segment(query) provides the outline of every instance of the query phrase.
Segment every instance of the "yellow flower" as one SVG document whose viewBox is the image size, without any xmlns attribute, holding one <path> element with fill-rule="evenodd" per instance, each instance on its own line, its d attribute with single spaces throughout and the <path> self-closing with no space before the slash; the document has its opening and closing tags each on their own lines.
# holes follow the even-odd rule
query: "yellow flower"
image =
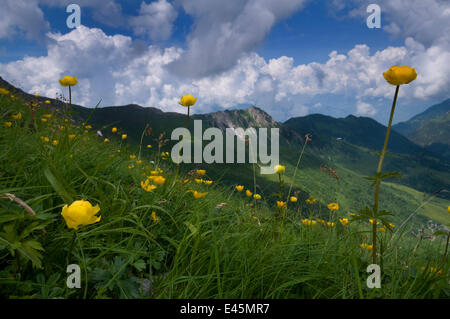
<svg viewBox="0 0 450 319">
<path fill-rule="evenodd" d="M 210 185 L 214 182 L 211 180 L 207 180 L 203 182 L 205 183 L 203 184 Z"/>
<path fill-rule="evenodd" d="M 371 244 L 369 245 L 365 243 L 361 243 L 363 244 L 360 244 L 360 247 L 363 249 L 371 250 L 373 249 L 373 245 Z"/>
<path fill-rule="evenodd" d="M 195 98 L 191 95 L 189 94 L 187 94 L 182 97 L 181 98 L 179 104 L 185 107 L 189 107 L 194 105 L 196 103 L 197 99 L 198 98 Z"/>
<path fill-rule="evenodd" d="M 259 200 L 261 199 L 261 195 L 257 194 L 254 194 L 253 197 L 254 199 Z"/>
<path fill-rule="evenodd" d="M 449 205 L 447 210 L 450 215 L 450 207 Z"/>
<path fill-rule="evenodd" d="M 318 218 L 317 217 L 317 221 L 323 224 L 325 224 L 325 220 Z"/>
<path fill-rule="evenodd" d="M 316 225 L 317 223 L 316 221 L 308 219 L 302 219 L 301 221 L 303 225 L 308 226 Z"/>
<path fill-rule="evenodd" d="M 63 126 L 61 126 L 59 127 L 60 131 L 62 131 L 66 128 Z"/>
<path fill-rule="evenodd" d="M 200 169 L 201 170 L 196 170 L 197 175 L 200 176 L 200 177 L 205 175 L 206 174 L 206 170 Z"/>
<path fill-rule="evenodd" d="M 154 223 L 158 223 L 160 221 L 160 217 L 157 216 L 155 211 L 152 211 L 151 215 L 154 222 Z"/>
<path fill-rule="evenodd" d="M 306 201 L 306 203 L 312 205 L 316 203 L 318 201 L 312 197 L 309 197 Z"/>
<path fill-rule="evenodd" d="M 339 206 L 338 203 L 329 203 L 331 204 L 327 204 L 329 205 L 327 206 L 329 210 L 334 211 L 339 210 Z"/>
<path fill-rule="evenodd" d="M 373 225 L 375 221 L 374 219 L 369 219 L 369 222 Z M 376 224 L 378 225 L 379 223 L 377 220 Z"/>
<path fill-rule="evenodd" d="M 133 169 L 134 167 L 134 165 L 128 165 L 128 169 Z"/>
<path fill-rule="evenodd" d="M 389 225 L 391 228 L 395 228 L 396 226 L 394 224 L 390 223 Z"/>
<path fill-rule="evenodd" d="M 50 141 L 48 137 L 44 137 L 42 136 L 40 137 L 42 141 L 47 142 L 49 142 Z"/>
<path fill-rule="evenodd" d="M 154 171 L 154 170 L 149 173 L 152 175 L 157 175 L 158 173 L 158 171 Z"/>
<path fill-rule="evenodd" d="M 48 121 L 46 118 L 41 118 L 41 120 L 44 124 L 45 123 Z"/>
<path fill-rule="evenodd" d="M 116 151 L 119 153 L 122 151 L 119 149 Z"/>
<path fill-rule="evenodd" d="M 45 104 L 49 104 L 47 105 L 51 104 L 51 101 L 50 100 L 46 100 L 45 103 Z"/>
<path fill-rule="evenodd" d="M 145 182 L 141 181 L 141 188 L 147 192 L 151 192 L 158 187 L 154 186 L 156 185 L 149 184 L 149 180 L 148 178 Z"/>
<path fill-rule="evenodd" d="M 14 120 L 18 120 L 22 119 L 22 115 L 20 112 L 17 114 L 12 115 L 12 117 Z"/>
<path fill-rule="evenodd" d="M 35 94 L 35 97 L 38 98 L 40 97 L 40 94 Z"/>
<path fill-rule="evenodd" d="M 278 174 L 281 174 L 285 172 L 285 166 L 281 165 L 276 165 L 274 168 L 274 172 Z"/>
<path fill-rule="evenodd" d="M 83 226 L 93 224 L 98 222 L 101 220 L 101 216 L 95 216 L 100 211 L 100 207 L 97 205 L 93 207 L 89 201 L 83 200 L 79 200 L 74 202 L 70 206 L 66 205 L 63 207 L 61 215 L 63 216 L 68 227 L 77 230 L 79 226 Z"/>
<path fill-rule="evenodd" d="M 387 71 L 383 73 L 383 75 L 387 82 L 391 84 L 396 86 L 404 84 L 407 84 L 413 81 L 417 78 L 417 74 L 415 69 L 408 66 L 400 66 L 394 65 Z"/>
<path fill-rule="evenodd" d="M 291 202 L 297 202 L 298 200 L 298 198 L 294 196 L 291 196 L 290 199 Z"/>
<path fill-rule="evenodd" d="M 199 184 L 203 183 L 203 179 L 197 179 L 196 177 L 195 181 L 198 185 Z"/>
<path fill-rule="evenodd" d="M 327 222 L 326 224 L 328 225 L 326 226 L 333 227 L 335 226 L 335 223 L 333 222 Z"/>
<path fill-rule="evenodd" d="M 58 82 L 62 85 L 61 86 L 67 87 L 68 86 L 75 86 L 78 82 L 76 76 L 65 76 Z"/>
<path fill-rule="evenodd" d="M 277 201 L 276 203 L 278 208 L 280 209 L 285 208 L 286 208 L 286 202 L 281 201 Z"/>
<path fill-rule="evenodd" d="M 253 193 L 249 190 L 246 190 L 246 195 L 247 197 L 251 197 Z"/>
<path fill-rule="evenodd" d="M 130 159 L 132 160 L 136 159 L 136 156 L 134 155 L 130 155 Z"/>
<path fill-rule="evenodd" d="M 127 134 L 123 134 L 121 138 L 123 139 L 121 140 L 125 140 L 127 138 Z"/>
<path fill-rule="evenodd" d="M 72 140 L 77 136 L 75 134 L 71 134 L 68 136 L 70 140 Z"/>
<path fill-rule="evenodd" d="M 195 191 L 193 191 L 193 195 L 195 199 L 198 199 L 203 197 L 207 195 L 209 193 L 205 192 L 207 193 L 202 193 Z"/>
<path fill-rule="evenodd" d="M 164 177 L 160 176 L 154 176 L 153 178 L 153 182 L 158 185 L 161 185 L 165 183 L 166 179 Z"/>
<path fill-rule="evenodd" d="M 349 219 L 347 218 L 340 218 L 339 220 L 342 225 L 343 226 L 347 226 L 349 223 Z"/>
<path fill-rule="evenodd" d="M 141 163 L 142 165 L 142 160 L 138 160 L 137 162 L 136 160 L 136 164 L 140 165 Z"/>
<path fill-rule="evenodd" d="M 52 114 L 46 114 L 42 116 L 46 118 L 51 118 L 52 116 Z"/>
<path fill-rule="evenodd" d="M 52 144 L 53 146 L 57 146 L 59 144 L 58 140 L 53 140 Z"/>
<path fill-rule="evenodd" d="M 9 95 L 10 93 L 7 89 L 1 88 L 0 89 L 0 94 L 3 95 Z"/>
<path fill-rule="evenodd" d="M 84 127 L 88 130 L 92 128 L 92 126 L 91 125 L 87 125 Z"/>
<path fill-rule="evenodd" d="M 244 186 L 240 185 L 239 185 L 235 186 L 235 187 L 238 192 L 242 192 L 244 188 Z"/>
<path fill-rule="evenodd" d="M 112 133 L 116 133 L 117 132 L 117 128 L 115 127 L 112 128 Z"/>
<path fill-rule="evenodd" d="M 381 232 L 385 232 L 387 230 L 383 227 L 382 227 L 378 230 Z"/>
<path fill-rule="evenodd" d="M 12 126 L 12 122 L 4 122 L 4 125 L 7 127 L 11 127 Z"/>
<path fill-rule="evenodd" d="M 148 146 L 147 144 L 147 148 L 150 148 L 148 149 L 152 148 L 152 145 L 149 144 Z"/>
<path fill-rule="evenodd" d="M 108 143 L 111 141 L 107 138 L 105 138 L 104 141 L 104 143 Z"/>
</svg>

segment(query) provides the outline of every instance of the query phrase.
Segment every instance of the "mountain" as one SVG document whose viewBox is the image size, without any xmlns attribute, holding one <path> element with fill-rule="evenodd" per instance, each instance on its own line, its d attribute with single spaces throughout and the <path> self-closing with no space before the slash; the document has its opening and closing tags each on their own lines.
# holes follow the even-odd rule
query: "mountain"
<svg viewBox="0 0 450 319">
<path fill-rule="evenodd" d="M 422 113 L 417 115 L 405 122 L 399 123 L 393 126 L 394 130 L 402 134 L 415 143 L 438 155 L 450 160 L 450 99 L 445 100 L 447 101 L 432 106 Z"/>
<path fill-rule="evenodd" d="M 194 119 L 202 120 L 203 130 L 209 127 L 226 128 L 275 127 L 280 129 L 280 162 L 286 166 L 285 183 L 290 183 L 300 150 L 303 146 L 305 133 L 312 134 L 312 141 L 307 147 L 294 183 L 294 190 L 302 200 L 312 195 L 324 205 L 322 211 L 326 212 L 326 204 L 336 200 L 344 210 L 357 211 L 363 204 L 368 205 L 373 202 L 373 189 L 370 182 L 362 177 L 374 175 L 378 159 L 377 152 L 381 150 L 387 127 L 370 118 L 350 116 L 343 118 L 338 118 L 317 114 L 293 118 L 283 123 L 277 122 L 267 113 L 255 106 L 241 110 L 228 110 L 205 114 L 194 114 L 189 124 L 192 133 Z M 420 206 L 428 195 L 442 189 L 450 189 L 450 164 L 425 148 L 414 143 L 393 130 L 383 171 L 400 171 L 404 178 L 382 182 L 381 202 L 384 209 L 395 212 L 398 218 L 407 216 Z M 168 140 L 172 130 L 185 125 L 186 114 L 171 112 L 164 112 L 157 108 L 134 105 L 104 107 L 95 109 L 72 105 L 72 117 L 91 124 L 105 136 L 115 138 L 110 129 L 115 126 L 129 135 L 127 146 L 137 150 L 144 130 L 148 124 L 153 130 L 152 136 L 143 136 L 142 143 L 155 145 L 155 139 L 164 131 Z M 253 164 L 189 164 L 182 167 L 186 170 L 203 167 L 220 183 L 228 185 L 253 185 Z M 437 198 L 419 210 L 415 223 L 431 218 L 444 223 L 448 222 L 448 217 L 439 213 L 450 204 L 449 192 L 441 192 Z M 277 175 L 260 175 L 257 169 L 257 190 L 268 197 L 279 190 Z M 11 86 L 7 86 L 0 77 L 0 87 L 5 87 L 19 97 L 27 101 L 37 98 Z M 54 112 L 63 112 L 65 104 L 53 99 L 49 99 Z M 161 150 L 169 152 L 174 142 L 169 141 Z M 48 98 L 41 97 L 37 99 L 44 102 Z M 181 112 L 186 110 L 180 107 Z"/>
</svg>

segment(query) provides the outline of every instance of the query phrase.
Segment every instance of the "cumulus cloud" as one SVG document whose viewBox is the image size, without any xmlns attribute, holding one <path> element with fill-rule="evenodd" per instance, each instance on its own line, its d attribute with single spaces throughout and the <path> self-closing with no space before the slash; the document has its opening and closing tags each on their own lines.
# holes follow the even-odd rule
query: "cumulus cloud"
<svg viewBox="0 0 450 319">
<path fill-rule="evenodd" d="M 2 1 L 0 13 L 0 39 L 14 37 L 23 34 L 29 38 L 39 39 L 41 34 L 45 32 L 49 27 L 49 23 L 45 21 L 43 12 L 39 7 L 36 1 L 16 0 L 7 0 Z"/>
<path fill-rule="evenodd" d="M 366 116 L 372 116 L 376 114 L 377 112 L 375 108 L 371 105 L 362 101 L 358 101 L 357 104 L 357 109 L 356 113 L 357 115 Z"/>
<path fill-rule="evenodd" d="M 166 40 L 171 36 L 174 22 L 177 18 L 178 14 L 173 5 L 165 0 L 157 0 L 159 1 L 148 3 L 142 2 L 139 12 L 139 16 L 130 18 L 130 23 L 133 28 L 135 34 L 140 35 L 147 35 L 150 39 L 158 41 L 159 40 Z"/>
<path fill-rule="evenodd" d="M 187 38 L 187 49 L 179 60 L 171 64 L 171 70 L 178 75 L 194 77 L 201 77 L 222 72 L 235 65 L 242 55 L 251 51 L 257 45 L 262 42 L 276 22 L 287 17 L 300 9 L 305 0 L 233 0 L 221 1 L 199 0 L 179 0 L 186 13 L 194 17 L 195 23 L 194 28 Z"/>
</svg>

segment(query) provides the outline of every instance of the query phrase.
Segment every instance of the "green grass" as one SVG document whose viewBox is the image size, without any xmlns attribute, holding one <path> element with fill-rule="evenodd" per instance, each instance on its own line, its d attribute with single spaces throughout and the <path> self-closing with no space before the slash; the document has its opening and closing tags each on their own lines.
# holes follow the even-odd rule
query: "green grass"
<svg viewBox="0 0 450 319">
<path fill-rule="evenodd" d="M 357 190 L 364 184 L 353 185 L 342 178 L 337 182 L 323 174 L 312 181 L 310 176 L 319 174 L 307 154 L 298 175 L 297 190 L 301 190 L 299 203 L 289 205 L 284 226 L 280 217 L 276 217 L 275 199 L 270 195 L 277 190 L 275 176 L 257 176 L 258 190 L 264 199 L 256 204 L 242 193 L 238 193 L 228 181 L 227 174 L 239 176 L 247 188 L 253 189 L 251 170 L 247 167 L 219 172 L 208 169 L 206 178 L 216 181 L 210 185 L 183 182 L 190 167 L 182 165 L 178 176 L 176 165 L 159 157 L 155 149 L 142 149 L 142 165 L 129 158 L 131 154 L 137 154 L 136 146 L 113 135 L 107 144 L 92 131 L 88 132 L 59 109 L 46 124 L 40 120 L 47 111 L 44 107 L 37 111 L 35 126 L 27 106 L 6 96 L 0 96 L 0 194 L 12 193 L 27 203 L 37 215 L 31 217 L 19 204 L 0 197 L 0 295 L 9 298 L 318 298 L 449 298 L 448 258 L 443 258 L 445 239 L 442 235 L 432 241 L 411 236 L 410 231 L 416 225 L 408 223 L 404 228 L 380 233 L 379 239 L 382 246 L 382 289 L 367 289 L 365 281 L 368 275 L 365 270 L 371 259 L 368 251 L 359 248 L 361 243 L 370 243 L 370 224 L 364 221 L 356 221 L 344 228 L 336 218 L 348 216 L 347 208 L 330 216 L 323 204 L 337 200 L 343 207 L 355 209 L 363 208 L 340 194 Z M 71 255 L 69 251 L 74 231 L 67 227 L 60 213 L 64 205 L 83 198 L 100 206 L 101 221 L 78 230 Z M 162 168 L 166 182 L 149 194 L 139 184 L 151 170 Z M 69 255 L 70 263 L 81 265 L 81 289 L 67 289 L 66 259 Z M 320 224 L 306 226 L 300 221 L 306 216 L 314 218 L 319 216 L 336 221 L 335 228 Z M 322 198 L 322 205 L 305 205 L 304 198 L 308 194 Z M 425 215 L 443 208 L 444 202 L 433 199 Z M 196 200 L 188 190 L 196 190 L 209 193 L 204 197 Z M 385 195 L 399 186 L 383 184 Z M 292 174 L 293 167 L 287 164 L 285 183 Z M 400 193 L 393 192 L 393 197 L 412 191 L 403 185 Z M 360 191 L 371 199 L 370 185 Z M 24 116 L 19 120 L 12 120 L 11 115 L 20 112 Z M 152 219 L 152 211 L 161 219 L 157 223 Z M 56 146 L 40 138 L 59 141 Z M 351 173 L 341 169 L 337 172 L 342 175 Z M 431 267 L 437 268 L 440 272 L 430 272 Z M 12 127 L 5 126 L 4 122 L 12 122 Z M 69 139 L 70 134 L 76 134 L 77 138 Z"/>
</svg>

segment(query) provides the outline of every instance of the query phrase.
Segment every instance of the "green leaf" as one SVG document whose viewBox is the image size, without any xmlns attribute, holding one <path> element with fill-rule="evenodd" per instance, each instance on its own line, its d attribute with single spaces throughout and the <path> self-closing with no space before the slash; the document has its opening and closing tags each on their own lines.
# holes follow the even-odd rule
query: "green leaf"
<svg viewBox="0 0 450 319">
<path fill-rule="evenodd" d="M 48 167 L 44 169 L 44 174 L 47 179 L 51 185 L 58 195 L 62 198 L 64 202 L 69 204 L 73 202 L 73 198 L 66 189 L 62 181 L 61 182 L 62 178 L 57 178 L 55 173 Z"/>
</svg>

